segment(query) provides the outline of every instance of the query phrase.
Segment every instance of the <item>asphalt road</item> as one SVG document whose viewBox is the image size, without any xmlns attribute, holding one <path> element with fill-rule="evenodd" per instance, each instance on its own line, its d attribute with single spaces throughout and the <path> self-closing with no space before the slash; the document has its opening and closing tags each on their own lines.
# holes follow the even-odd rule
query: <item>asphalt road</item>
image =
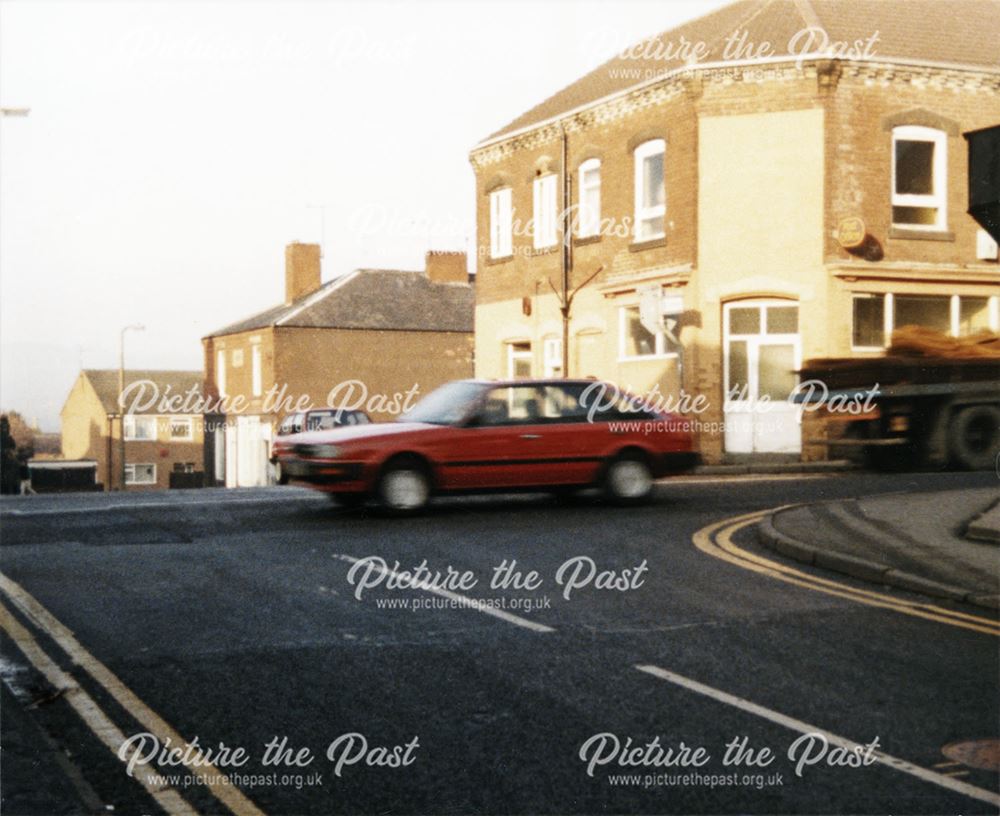
<svg viewBox="0 0 1000 816">
<path fill-rule="evenodd" d="M 623 511 L 586 498 L 562 502 L 534 496 L 446 500 L 415 520 L 394 520 L 334 509 L 320 496 L 292 489 L 33 499 L 2 504 L 1 601 L 11 614 L 3 642 L 3 814 L 184 812 L 298 814 L 357 813 L 767 813 L 998 813 L 998 774 L 950 762 L 945 745 L 1000 736 L 1000 662 L 995 635 L 797 586 L 709 555 L 695 547 L 693 535 L 714 522 L 794 501 L 990 485 L 995 474 L 822 475 L 685 480 L 661 484 L 652 505 Z M 149 754 L 171 734 L 215 752 L 213 768 L 195 768 L 212 786 L 165 762 L 147 791 L 110 748 L 116 738 L 149 733 L 129 744 Z M 434 590 L 407 587 L 401 573 L 422 563 L 450 581 Z M 538 572 L 528 585 L 491 586 L 495 568 L 514 561 L 521 576 Z M 841 584 L 877 591 L 890 599 L 921 599 L 827 574 Z M 735 761 L 727 746 L 745 739 L 752 754 Z M 72 690 L 54 694 L 53 669 Z M 984 616 L 984 609 L 951 607 L 961 614 Z M 754 549 L 746 529 L 735 540 Z"/>
</svg>

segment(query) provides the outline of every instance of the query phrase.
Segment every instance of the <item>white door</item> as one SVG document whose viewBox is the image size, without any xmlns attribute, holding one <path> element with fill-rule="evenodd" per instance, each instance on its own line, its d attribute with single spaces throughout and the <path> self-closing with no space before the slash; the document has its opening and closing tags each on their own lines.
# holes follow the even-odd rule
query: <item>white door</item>
<svg viewBox="0 0 1000 816">
<path fill-rule="evenodd" d="M 241 487 L 263 486 L 268 484 L 268 451 L 270 435 L 270 426 L 266 423 L 262 423 L 259 416 L 239 416 L 237 420 L 237 448 L 236 457 L 237 485 Z"/>
<path fill-rule="evenodd" d="M 781 300 L 753 300 L 725 304 L 723 315 L 725 450 L 730 453 L 799 453 L 801 449 L 801 409 L 788 399 L 799 380 L 796 373 L 801 364 L 801 347 L 798 329 L 798 306 L 794 302 Z"/>
</svg>

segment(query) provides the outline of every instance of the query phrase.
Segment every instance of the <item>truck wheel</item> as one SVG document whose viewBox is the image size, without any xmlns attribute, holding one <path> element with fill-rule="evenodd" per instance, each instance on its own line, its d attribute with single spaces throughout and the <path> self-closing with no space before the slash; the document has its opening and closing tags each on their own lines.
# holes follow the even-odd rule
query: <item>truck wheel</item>
<svg viewBox="0 0 1000 816">
<path fill-rule="evenodd" d="M 954 461 L 962 467 L 971 470 L 989 469 L 993 466 L 994 460 L 1000 450 L 1000 409 L 991 405 L 977 405 L 964 408 L 953 417 L 949 431 L 949 450 Z"/>
</svg>

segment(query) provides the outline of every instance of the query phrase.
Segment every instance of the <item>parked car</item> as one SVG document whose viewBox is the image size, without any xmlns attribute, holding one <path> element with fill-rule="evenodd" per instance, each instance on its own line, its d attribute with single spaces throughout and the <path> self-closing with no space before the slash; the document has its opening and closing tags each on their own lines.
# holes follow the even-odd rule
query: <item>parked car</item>
<svg viewBox="0 0 1000 816">
<path fill-rule="evenodd" d="M 367 424 L 371 422 L 370 417 L 362 410 L 350 410 L 326 408 L 297 412 L 287 415 L 280 424 L 272 446 L 270 461 L 275 469 L 275 477 L 278 483 L 283 485 L 288 483 L 288 477 L 283 473 L 279 455 L 290 445 L 289 438 L 306 431 L 329 430 L 337 427 Z"/>
<path fill-rule="evenodd" d="M 636 503 L 649 497 L 656 477 L 689 471 L 700 461 L 687 420 L 660 412 L 609 384 L 591 380 L 522 380 L 505 382 L 465 380 L 448 383 L 431 393 L 396 422 L 304 432 L 294 437 L 278 456 L 284 474 L 293 480 L 331 494 L 344 505 L 358 505 L 373 497 L 386 510 L 402 514 L 423 508 L 433 494 L 517 490 L 570 490 L 596 486 L 617 503 Z"/>
</svg>

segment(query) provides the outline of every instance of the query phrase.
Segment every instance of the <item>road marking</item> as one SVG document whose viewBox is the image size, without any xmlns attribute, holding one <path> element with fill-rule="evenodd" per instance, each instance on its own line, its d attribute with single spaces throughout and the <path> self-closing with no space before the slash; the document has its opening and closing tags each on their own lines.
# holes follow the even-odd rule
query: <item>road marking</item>
<svg viewBox="0 0 1000 816">
<path fill-rule="evenodd" d="M 757 474 L 744 473 L 742 474 L 721 474 L 717 475 L 703 474 L 694 474 L 664 477 L 656 480 L 657 484 L 666 485 L 720 483 L 752 481 L 756 483 L 764 481 L 799 481 L 834 478 L 842 473 L 791 473 Z"/>
<path fill-rule="evenodd" d="M 732 536 L 741 529 L 759 521 L 779 508 L 741 515 L 709 525 L 694 533 L 693 540 L 698 549 L 711 556 L 764 575 L 808 589 L 863 604 L 994 636 L 1000 636 L 1000 621 L 940 607 L 927 603 L 904 600 L 887 594 L 853 587 L 849 585 L 805 572 L 757 555 L 739 547 L 732 542 Z"/>
<path fill-rule="evenodd" d="M 16 620 L 6 606 L 0 603 L 0 628 L 6 630 L 18 648 L 37 670 L 42 673 L 53 687 L 63 692 L 63 696 L 97 738 L 106 745 L 123 764 L 128 764 L 128 759 L 120 759 L 118 751 L 127 738 L 114 724 L 88 693 L 84 690 L 49 657 L 26 628 Z M 169 816 L 196 816 L 197 812 L 171 787 L 163 785 L 158 774 L 145 763 L 136 763 L 133 776 Z"/>
<path fill-rule="evenodd" d="M 151 709 L 110 670 L 83 648 L 70 631 L 39 602 L 18 584 L 0 572 L 0 589 L 21 612 L 39 629 L 49 635 L 68 656 L 100 685 L 134 718 L 164 746 L 168 742 L 190 759 L 185 764 L 189 771 L 197 775 L 208 790 L 236 816 L 265 816 L 260 810 L 212 764 L 203 761 L 204 755 L 201 749 L 190 746 L 186 740 Z"/>
<path fill-rule="evenodd" d="M 533 631 L 544 633 L 557 631 L 553 628 L 485 604 L 483 601 L 455 593 L 445 589 L 419 583 L 414 585 L 410 588 L 426 591 L 451 600 L 459 604 Z M 398 579 L 400 574 L 388 567 L 383 567 L 375 561 L 374 565 L 382 573 Z M 345 554 L 336 554 L 335 557 L 346 562 L 354 564 L 362 560 Z"/>
<path fill-rule="evenodd" d="M 19 516 L 75 515 L 122 510 L 159 508 L 164 509 L 184 508 L 193 506 L 216 505 L 235 505 L 281 503 L 298 500 L 321 503 L 321 496 L 311 492 L 292 496 L 265 496 L 253 498 L 237 499 L 222 498 L 216 499 L 201 499 L 185 501 L 119 502 L 88 507 L 37 509 L 7 509 L 0 506 L 0 516 Z"/>
<path fill-rule="evenodd" d="M 831 744 L 851 751 L 859 744 L 825 730 L 752 702 L 653 665 L 635 665 L 636 669 L 717 701 L 740 709 L 802 734 L 820 734 Z M 960 794 L 995 805 L 1000 805 L 1000 794 L 986 790 L 918 766 L 880 751 L 873 751 L 872 755 L 878 763 Z"/>
</svg>

